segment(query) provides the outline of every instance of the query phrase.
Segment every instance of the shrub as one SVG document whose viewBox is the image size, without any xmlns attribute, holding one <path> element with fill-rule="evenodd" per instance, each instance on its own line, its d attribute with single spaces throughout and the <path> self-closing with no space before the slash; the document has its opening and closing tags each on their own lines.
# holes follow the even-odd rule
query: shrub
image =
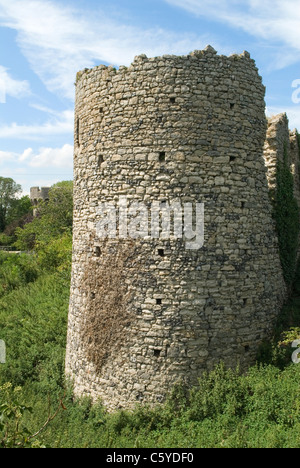
<svg viewBox="0 0 300 468">
<path fill-rule="evenodd" d="M 278 237 L 280 258 L 284 277 L 287 285 L 291 287 L 296 272 L 297 254 L 300 227 L 299 220 L 299 208 L 296 200 L 294 196 L 294 184 L 293 177 L 288 162 L 287 146 L 285 145 L 283 162 L 277 160 L 276 181 L 276 189 L 273 202 L 274 204 L 274 215 Z"/>
<path fill-rule="evenodd" d="M 66 342 L 67 318 L 69 299 L 69 274 L 63 272 L 45 276 L 39 277 L 37 281 L 5 295 L 0 301 L 0 337 L 5 341 L 7 354 L 6 364 L 1 364 L 0 383 L 11 382 L 14 386 L 25 385 L 29 380 L 33 386 L 35 382 L 43 382 L 39 391 L 52 391 L 56 388 L 63 377 L 64 357 Z M 56 380 L 55 386 L 52 379 Z M 46 380 L 49 385 L 47 389 Z"/>
<path fill-rule="evenodd" d="M 245 410 L 245 396 L 247 393 L 247 383 L 241 377 L 238 369 L 234 370 L 230 369 L 226 370 L 222 363 L 212 371 L 203 375 L 199 381 L 199 386 L 194 388 L 191 392 L 188 414 L 190 419 L 198 421 L 202 421 L 206 418 L 215 418 L 219 415 L 226 414 L 233 416 L 237 415 L 241 416 Z"/>
<path fill-rule="evenodd" d="M 0 246 L 7 246 L 11 245 L 13 238 L 5 234 L 1 233 L 0 234 Z"/>
<path fill-rule="evenodd" d="M 8 383 L 0 387 L 0 446 L 3 448 L 17 448 L 15 447 L 23 448 L 26 446 L 31 446 L 28 437 L 29 432 L 27 428 L 22 426 L 22 419 L 25 411 L 32 411 L 32 408 L 25 404 L 22 397 L 22 388 L 20 387 L 13 388 L 11 384 Z"/>
<path fill-rule="evenodd" d="M 19 255 L 15 254 L 11 254 L 0 252 L 0 297 L 24 285 L 35 281 L 39 274 L 39 268 L 37 262 L 37 258 L 33 255 L 29 255 L 23 254 Z"/>
<path fill-rule="evenodd" d="M 52 270 L 56 270 L 60 271 L 64 270 L 69 271 L 71 266 L 72 254 L 72 237 L 71 233 L 66 232 L 61 237 L 52 239 L 48 242 L 38 242 L 37 247 L 38 261 L 41 267 L 42 268 L 47 271 Z"/>
</svg>

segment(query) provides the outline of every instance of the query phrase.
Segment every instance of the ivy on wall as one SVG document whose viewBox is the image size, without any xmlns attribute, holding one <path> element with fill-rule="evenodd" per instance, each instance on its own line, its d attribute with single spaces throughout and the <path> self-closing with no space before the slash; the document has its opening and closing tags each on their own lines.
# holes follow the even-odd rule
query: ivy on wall
<svg viewBox="0 0 300 468">
<path fill-rule="evenodd" d="M 276 228 L 278 236 L 280 257 L 284 278 L 287 286 L 291 286 L 295 276 L 297 261 L 298 242 L 300 229 L 299 214 L 299 210 L 297 202 L 294 196 L 294 182 L 288 161 L 288 156 L 287 145 L 285 145 L 283 161 L 277 161 L 276 176 L 276 189 L 273 195 L 274 217 L 276 224 Z"/>
<path fill-rule="evenodd" d="M 300 176 L 300 135 L 296 129 L 297 142 L 298 144 L 299 161 L 298 172 L 299 170 L 299 178 Z"/>
</svg>

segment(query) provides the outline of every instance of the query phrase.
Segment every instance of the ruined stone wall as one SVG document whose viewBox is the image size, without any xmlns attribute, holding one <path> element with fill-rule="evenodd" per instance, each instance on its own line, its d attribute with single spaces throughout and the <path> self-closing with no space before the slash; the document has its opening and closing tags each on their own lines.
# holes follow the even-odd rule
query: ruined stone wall
<svg viewBox="0 0 300 468">
<path fill-rule="evenodd" d="M 175 383 L 181 380 L 193 385 L 204 370 L 210 369 L 222 359 L 228 367 L 240 363 L 243 369 L 253 362 L 259 345 L 269 335 L 283 300 L 285 292 L 269 198 L 263 151 L 266 129 L 264 94 L 265 90 L 254 62 L 247 52 L 229 57 L 217 55 L 212 47 L 185 56 L 137 57 L 129 68 L 122 67 L 117 71 L 111 67 L 101 66 L 78 73 L 76 89 L 74 177 L 74 247 L 66 365 L 66 373 L 73 380 L 75 395 L 89 394 L 95 399 L 100 398 L 110 410 L 122 407 L 132 407 L 138 402 L 161 402 Z M 176 200 L 186 203 L 205 203 L 205 235 L 203 248 L 187 249 L 185 239 L 168 238 L 103 239 L 97 236 L 96 226 L 99 219 L 99 208 L 103 202 L 117 203 L 120 196 L 127 196 L 128 202 L 141 201 L 147 206 L 159 201 L 164 205 Z"/>
<path fill-rule="evenodd" d="M 282 163 L 286 157 L 286 162 L 293 176 L 294 186 L 294 195 L 300 209 L 300 180 L 299 176 L 300 152 L 297 134 L 297 130 L 291 131 L 289 129 L 289 121 L 285 112 L 268 118 L 268 124 L 264 149 L 264 156 L 267 169 L 267 176 L 269 188 L 272 195 L 272 192 L 276 191 L 276 170 L 278 160 Z M 300 256 L 300 238 L 299 236 L 298 257 Z"/>
<path fill-rule="evenodd" d="M 49 198 L 49 194 L 50 188 L 48 187 L 42 187 L 41 189 L 38 187 L 32 187 L 30 190 L 30 197 L 31 201 L 35 203 L 36 202 L 39 200 L 46 200 Z"/>
<path fill-rule="evenodd" d="M 289 122 L 286 113 L 282 113 L 269 118 L 264 149 L 264 156 L 267 168 L 267 175 L 269 187 L 273 191 L 276 187 L 276 169 L 277 161 L 284 162 L 284 155 L 286 151 L 287 163 L 290 168 L 294 178 L 294 194 L 300 207 L 300 192 L 299 169 L 299 149 L 296 129 L 293 131 L 289 131 Z"/>
<path fill-rule="evenodd" d="M 269 118 L 268 123 L 264 148 L 264 156 L 267 168 L 267 177 L 270 190 L 274 190 L 276 187 L 276 167 L 278 159 L 283 163 L 285 147 L 288 155 L 288 162 L 290 165 L 290 148 L 289 131 L 287 114 L 283 113 L 284 114 L 279 114 Z"/>
</svg>

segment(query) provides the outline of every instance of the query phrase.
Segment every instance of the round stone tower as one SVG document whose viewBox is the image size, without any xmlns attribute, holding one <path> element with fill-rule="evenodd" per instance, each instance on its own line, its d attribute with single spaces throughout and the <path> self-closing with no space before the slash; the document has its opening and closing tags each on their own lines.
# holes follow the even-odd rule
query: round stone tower
<svg viewBox="0 0 300 468">
<path fill-rule="evenodd" d="M 101 399 L 109 410 L 132 407 L 138 402 L 161 402 L 177 381 L 195 384 L 202 371 L 210 369 L 221 360 L 228 366 L 245 367 L 253 362 L 259 345 L 269 335 L 285 294 L 276 236 L 271 214 L 263 152 L 266 129 L 264 87 L 254 62 L 246 51 L 242 55 L 220 56 L 209 45 L 204 51 L 196 51 L 187 56 L 137 57 L 129 68 L 98 67 L 78 73 L 76 87 L 75 136 L 74 249 L 66 363 L 66 373 L 73 380 L 75 395 L 87 394 Z"/>
</svg>

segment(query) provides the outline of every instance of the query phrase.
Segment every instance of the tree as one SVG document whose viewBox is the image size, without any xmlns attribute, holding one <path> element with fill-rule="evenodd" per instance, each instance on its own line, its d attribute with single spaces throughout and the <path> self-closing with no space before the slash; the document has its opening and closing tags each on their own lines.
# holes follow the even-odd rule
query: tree
<svg viewBox="0 0 300 468">
<path fill-rule="evenodd" d="M 10 224 L 14 222 L 18 221 L 26 215 L 27 215 L 32 212 L 32 204 L 29 196 L 24 196 L 20 198 L 21 199 L 16 198 L 12 201 L 11 206 L 8 212 L 7 217 L 7 224 Z"/>
<path fill-rule="evenodd" d="M 16 183 L 13 179 L 0 177 L 0 232 L 3 232 L 7 224 L 9 212 L 16 200 L 17 196 L 22 190 L 20 185 Z"/>
<path fill-rule="evenodd" d="M 71 231 L 73 222 L 73 181 L 63 181 L 52 186 L 49 193 L 49 199 L 47 202 L 43 202 L 39 208 L 39 213 L 41 218 L 46 218 L 48 224 L 52 226 L 52 231 L 56 230 L 58 234 L 60 234 L 66 231 Z"/>
<path fill-rule="evenodd" d="M 22 228 L 17 228 L 15 233 L 17 240 L 15 245 L 18 249 L 23 250 L 39 249 L 43 248 L 56 239 L 61 238 L 64 234 L 71 236 L 72 232 L 73 216 L 73 182 L 62 182 L 52 186 L 49 195 L 49 200 L 40 202 L 38 206 L 38 216 L 32 222 L 27 224 Z"/>
</svg>

